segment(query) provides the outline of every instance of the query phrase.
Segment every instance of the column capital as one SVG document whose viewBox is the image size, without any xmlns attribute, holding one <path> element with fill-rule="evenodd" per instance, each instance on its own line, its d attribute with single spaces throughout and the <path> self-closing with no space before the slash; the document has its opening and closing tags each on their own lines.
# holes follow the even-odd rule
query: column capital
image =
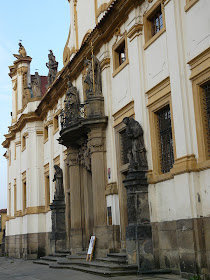
<svg viewBox="0 0 210 280">
<path fill-rule="evenodd" d="M 70 148 L 68 148 L 66 161 L 69 167 L 70 166 L 74 166 L 79 165 L 79 157 L 78 150 Z"/>
</svg>

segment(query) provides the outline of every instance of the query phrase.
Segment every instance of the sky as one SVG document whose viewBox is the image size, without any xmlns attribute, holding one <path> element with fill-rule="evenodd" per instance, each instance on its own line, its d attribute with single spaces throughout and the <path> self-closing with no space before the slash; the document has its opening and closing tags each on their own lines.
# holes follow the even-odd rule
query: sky
<svg viewBox="0 0 210 280">
<path fill-rule="evenodd" d="M 48 75 L 48 70 L 45 63 L 48 61 L 48 54 L 50 49 L 53 50 L 56 59 L 59 63 L 58 68 L 58 72 L 63 66 L 63 51 L 68 35 L 70 24 L 70 9 L 68 0 L 38 0 L 34 1 L 30 0 L 11 0 L 7 1 L 1 1 L 0 18 L 0 144 L 4 141 L 4 134 L 8 133 L 8 126 L 11 125 L 11 118 L 10 113 L 12 110 L 12 86 L 10 77 L 8 75 L 9 71 L 8 66 L 12 65 L 15 59 L 12 55 L 18 53 L 19 46 L 18 45 L 20 39 L 26 50 L 28 55 L 32 57 L 31 68 L 31 75 L 38 71 L 40 75 Z M 7 162 L 3 155 L 6 150 L 0 145 L 0 209 L 7 207 Z"/>
</svg>

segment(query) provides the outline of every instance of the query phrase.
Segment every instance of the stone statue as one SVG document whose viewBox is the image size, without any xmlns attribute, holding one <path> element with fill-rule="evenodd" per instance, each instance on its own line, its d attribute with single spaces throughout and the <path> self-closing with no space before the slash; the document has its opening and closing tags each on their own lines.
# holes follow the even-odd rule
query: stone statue
<svg viewBox="0 0 210 280">
<path fill-rule="evenodd" d="M 145 144 L 144 146 L 143 130 L 141 126 L 137 121 L 132 118 L 125 117 L 122 122 L 126 124 L 126 135 L 131 141 L 131 150 L 129 151 L 127 156 L 129 160 L 129 171 L 136 170 L 138 170 L 142 168 L 146 168 L 148 167 L 147 162 Z"/>
<path fill-rule="evenodd" d="M 41 79 L 38 73 L 39 72 L 35 72 L 35 76 L 33 77 L 32 75 L 31 80 L 31 86 L 33 94 L 33 97 L 41 97 Z"/>
<path fill-rule="evenodd" d="M 58 65 L 58 63 L 55 59 L 55 55 L 54 57 L 53 53 L 51 49 L 50 52 L 48 55 L 49 61 L 46 65 L 49 70 L 48 75 L 48 86 L 50 86 L 52 84 L 56 77 Z"/>
<path fill-rule="evenodd" d="M 20 42 L 19 45 L 19 51 L 18 51 L 21 57 L 26 57 L 27 55 L 26 51 L 24 47 Z"/>
<path fill-rule="evenodd" d="M 79 153 L 80 162 L 81 166 L 85 167 L 88 171 L 91 171 L 91 158 L 89 145 L 86 143 L 80 148 Z"/>
<path fill-rule="evenodd" d="M 102 95 L 102 88 L 101 75 L 100 62 L 95 55 L 92 55 L 91 58 L 92 58 L 91 60 L 85 59 L 84 64 L 86 67 L 87 65 L 87 73 L 84 82 L 90 87 L 86 90 L 86 94 L 87 98 L 92 94 L 97 95 Z"/>
<path fill-rule="evenodd" d="M 69 123 L 77 121 L 79 116 L 79 108 L 80 104 L 79 95 L 77 88 L 70 82 L 72 81 L 68 81 L 67 83 L 67 87 L 65 103 L 64 108 L 65 121 L 69 122 Z"/>
<path fill-rule="evenodd" d="M 54 183 L 56 181 L 55 189 L 55 193 L 54 198 L 55 199 L 63 198 L 64 196 L 63 179 L 63 174 L 62 170 L 58 165 L 54 165 L 55 172 L 53 180 Z"/>
</svg>

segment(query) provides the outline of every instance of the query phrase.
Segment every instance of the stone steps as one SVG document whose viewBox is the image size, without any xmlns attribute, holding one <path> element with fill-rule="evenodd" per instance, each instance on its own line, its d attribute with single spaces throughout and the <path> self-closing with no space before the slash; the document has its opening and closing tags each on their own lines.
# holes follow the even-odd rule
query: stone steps
<svg viewBox="0 0 210 280">
<path fill-rule="evenodd" d="M 126 259 L 122 259 L 115 257 L 117 258 L 111 257 L 107 257 L 105 258 L 97 258 L 98 261 L 110 263 L 117 263 L 121 264 L 119 263 L 123 264 L 121 263 L 126 264 L 127 262 L 127 260 Z"/>
<path fill-rule="evenodd" d="M 89 261 L 71 261 L 63 259 L 64 260 L 59 260 L 58 259 L 57 264 L 62 265 L 79 265 L 84 267 L 88 267 L 101 268 L 113 270 L 128 270 L 128 269 L 132 270 L 136 270 L 137 267 L 135 266 L 128 265 L 116 264 L 104 263 L 97 261 L 87 262 Z"/>
<path fill-rule="evenodd" d="M 83 272 L 94 274 L 106 277 L 122 276 L 131 275 L 137 275 L 138 271 L 133 269 L 134 270 L 125 270 L 113 271 L 107 268 L 108 269 L 102 269 L 90 267 L 86 267 L 79 265 L 63 265 L 54 264 L 50 265 L 50 268 L 59 269 L 68 269 L 77 270 Z"/>
</svg>

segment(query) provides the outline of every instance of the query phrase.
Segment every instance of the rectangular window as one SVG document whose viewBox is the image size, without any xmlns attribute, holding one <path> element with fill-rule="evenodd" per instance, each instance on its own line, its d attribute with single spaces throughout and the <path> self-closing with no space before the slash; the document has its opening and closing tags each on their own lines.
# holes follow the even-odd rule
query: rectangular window
<svg viewBox="0 0 210 280">
<path fill-rule="evenodd" d="M 171 119 L 170 106 L 168 105 L 157 112 L 156 111 L 157 117 L 157 122 L 159 138 L 160 156 L 161 167 L 161 171 L 162 173 L 166 173 L 170 171 L 173 166 L 174 162 L 173 142 L 172 133 Z"/>
<path fill-rule="evenodd" d="M 53 123 L 54 133 L 56 133 L 59 129 L 59 120 L 58 115 L 55 115 L 53 119 Z"/>
<path fill-rule="evenodd" d="M 107 223 L 108 225 L 112 225 L 112 212 L 111 207 L 107 207 Z"/>
<path fill-rule="evenodd" d="M 23 189 L 23 212 L 27 211 L 26 210 L 27 202 L 27 192 L 26 185 L 26 181 L 23 181 L 22 185 Z"/>
<path fill-rule="evenodd" d="M 153 184 L 173 178 L 174 174 L 173 172 L 176 155 L 175 135 L 174 134 L 173 117 L 171 95 L 170 78 L 168 77 L 162 81 L 151 89 L 146 93 L 148 97 L 148 102 L 147 106 L 149 111 L 150 128 L 150 132 L 152 153 L 152 170 L 149 170 L 148 175 L 148 179 L 151 184 Z"/>
<path fill-rule="evenodd" d="M 115 44 L 114 43 L 113 50 L 113 77 L 118 73 L 129 63 L 128 56 L 127 42 L 127 38 L 128 37 L 124 36 Z"/>
<path fill-rule="evenodd" d="M 26 148 L 26 137 L 24 134 L 22 137 L 22 150 L 23 152 Z"/>
<path fill-rule="evenodd" d="M 158 0 L 144 16 L 144 20 L 143 18 L 144 23 L 144 27 L 145 43 L 144 49 L 145 49 L 152 43 L 166 30 L 165 25 L 164 7 L 160 0 Z"/>
<path fill-rule="evenodd" d="M 208 82 L 202 85 L 201 86 L 201 108 L 203 117 L 203 121 L 204 127 L 203 126 L 204 132 L 204 138 L 206 150 L 206 158 L 209 159 L 210 159 L 210 81 L 208 81 Z"/>
<path fill-rule="evenodd" d="M 48 126 L 45 126 L 44 129 L 44 141 L 45 143 L 48 139 Z"/>
<path fill-rule="evenodd" d="M 152 36 L 153 36 L 159 32 L 163 27 L 163 21 L 161 7 L 160 5 L 155 12 L 155 13 L 152 17 L 148 19 L 151 23 L 151 28 Z"/>
<path fill-rule="evenodd" d="M 15 216 L 17 209 L 17 205 L 16 207 L 17 203 L 17 200 L 16 195 L 17 197 L 16 186 L 16 180 L 15 178 L 14 187 L 14 214 Z"/>
<path fill-rule="evenodd" d="M 49 175 L 46 175 L 45 178 L 45 206 L 46 210 L 49 210 L 50 198 L 50 182 Z"/>
<path fill-rule="evenodd" d="M 197 167 L 202 169 L 206 169 L 210 167 L 210 73 L 209 62 L 210 50 L 208 48 L 190 61 L 187 63 L 190 65 L 191 71 L 190 79 L 192 82 L 192 86 L 194 106 L 195 118 L 197 139 L 198 155 L 197 163 Z"/>
</svg>

